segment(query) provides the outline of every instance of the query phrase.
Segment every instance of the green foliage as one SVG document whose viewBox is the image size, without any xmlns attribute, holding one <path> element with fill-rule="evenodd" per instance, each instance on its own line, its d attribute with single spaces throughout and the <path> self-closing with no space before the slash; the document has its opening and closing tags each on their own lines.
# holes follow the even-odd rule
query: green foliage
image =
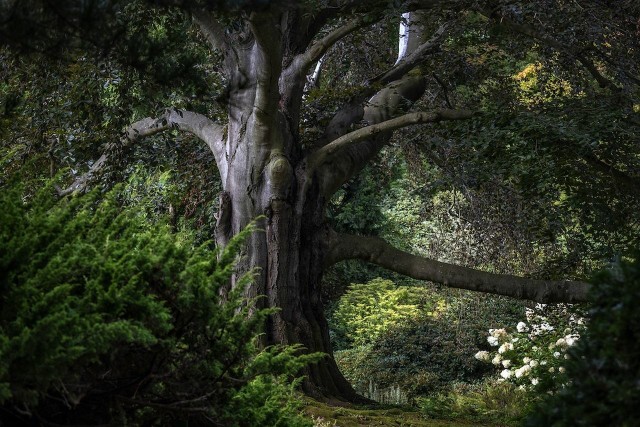
<svg viewBox="0 0 640 427">
<path fill-rule="evenodd" d="M 498 323 L 502 319 L 511 319 L 522 315 L 522 310 L 515 309 L 512 304 L 500 300 L 474 301 L 480 297 L 458 293 L 438 292 L 421 287 L 397 286 L 388 280 L 376 279 L 366 284 L 353 284 L 336 305 L 329 319 L 334 347 L 342 349 L 335 353 L 336 360 L 346 376 L 360 392 L 366 392 L 371 382 L 380 388 L 399 386 L 411 400 L 420 395 L 431 394 L 451 387 L 456 382 L 477 380 L 488 372 L 489 368 L 472 357 L 486 340 L 484 327 Z M 514 317 L 507 308 L 518 313 Z"/>
<path fill-rule="evenodd" d="M 185 230 L 175 233 L 134 203 L 126 207 L 121 203 L 132 195 L 119 186 L 105 194 L 93 193 L 56 202 L 50 182 L 41 191 L 26 193 L 19 186 L 4 188 L 0 196 L 0 294 L 0 400 L 3 423 L 18 424 L 31 418 L 60 424 L 77 423 L 173 423 L 181 420 L 200 424 L 216 420 L 227 425 L 302 425 L 291 379 L 306 363 L 318 360 L 318 355 L 299 356 L 300 347 L 273 347 L 257 352 L 257 337 L 271 310 L 256 309 L 256 301 L 243 301 L 244 288 L 252 279 L 251 273 L 242 277 L 224 302 L 219 299 L 221 289 L 227 286 L 241 242 L 254 228 L 245 229 L 222 253 L 206 244 L 195 246 L 193 235 Z"/>
<path fill-rule="evenodd" d="M 593 302 L 587 332 L 572 352 L 566 368 L 570 381 L 567 387 L 548 399 L 543 407 L 533 415 L 528 423 L 533 426 L 579 426 L 610 425 L 629 426 L 636 425 L 640 415 L 640 409 L 637 404 L 640 397 L 638 382 L 640 375 L 640 316 L 638 312 L 637 303 L 640 298 L 640 262 L 637 258 L 635 262 L 621 262 L 614 265 L 611 270 L 600 273 L 593 279 L 591 297 Z"/>
<path fill-rule="evenodd" d="M 397 286 L 391 281 L 378 278 L 364 284 L 351 284 L 345 294 L 337 303 L 331 317 L 333 328 L 335 347 L 339 349 L 354 346 L 360 346 L 370 344 L 376 340 L 381 334 L 393 327 L 416 317 L 422 312 L 433 308 L 429 296 L 429 292 L 424 288 Z"/>
</svg>

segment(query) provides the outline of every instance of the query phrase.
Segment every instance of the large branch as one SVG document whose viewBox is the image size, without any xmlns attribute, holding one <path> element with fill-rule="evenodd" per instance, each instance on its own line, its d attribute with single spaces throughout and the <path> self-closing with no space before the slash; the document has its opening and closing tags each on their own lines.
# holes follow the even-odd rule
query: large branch
<svg viewBox="0 0 640 427">
<path fill-rule="evenodd" d="M 430 39 L 420 45 L 412 52 L 404 57 L 388 70 L 366 81 L 363 85 L 363 89 L 357 94 L 352 96 L 350 100 L 336 113 L 326 128 L 323 138 L 316 142 L 315 146 L 321 146 L 341 136 L 355 123 L 362 119 L 364 112 L 363 104 L 380 89 L 381 86 L 385 86 L 404 77 L 410 71 L 428 59 L 430 55 L 438 51 L 446 33 L 448 26 L 444 25 L 437 29 Z"/>
<path fill-rule="evenodd" d="M 563 281 L 539 280 L 485 272 L 421 257 L 399 250 L 380 238 L 351 235 L 334 235 L 331 240 L 327 261 L 327 265 L 348 259 L 359 259 L 370 262 L 416 279 L 434 282 L 450 287 L 507 296 L 545 303 L 574 303 L 586 301 L 589 287 L 587 283 L 576 281 Z"/>
<path fill-rule="evenodd" d="M 221 174 L 225 171 L 224 148 L 222 142 L 226 132 L 226 128 L 217 124 L 202 114 L 178 109 L 171 108 L 165 110 L 164 114 L 157 118 L 148 117 L 134 123 L 127 128 L 118 142 L 108 144 L 102 156 L 90 167 L 89 171 L 79 177 L 67 188 L 59 191 L 59 195 L 66 195 L 78 191 L 83 191 L 92 179 L 104 166 L 116 149 L 128 146 L 146 137 L 171 129 L 177 129 L 189 132 L 195 135 L 206 143 L 213 153 Z"/>
<path fill-rule="evenodd" d="M 379 134 L 391 131 L 413 125 L 455 120 L 462 120 L 472 118 L 474 113 L 468 110 L 457 110 L 444 109 L 431 112 L 418 112 L 410 113 L 388 120 L 356 130 L 340 137 L 317 151 L 310 157 L 309 164 L 313 169 L 323 163 L 331 161 L 333 156 L 339 155 L 340 151 L 362 141 L 374 138 Z"/>
<path fill-rule="evenodd" d="M 448 31 L 449 25 L 445 24 L 437 29 L 429 40 L 423 43 L 416 48 L 409 54 L 400 59 L 394 66 L 385 72 L 378 75 L 368 80 L 365 85 L 371 85 L 377 83 L 386 84 L 400 78 L 427 59 L 429 55 L 439 51 L 442 42 Z"/>
<path fill-rule="evenodd" d="M 209 12 L 205 10 L 194 10 L 192 13 L 193 20 L 198 26 L 212 48 L 222 51 L 223 54 L 227 54 L 234 48 L 223 30 L 223 25 Z"/>
<path fill-rule="evenodd" d="M 282 68 L 281 32 L 278 23 L 278 16 L 268 12 L 252 12 L 249 18 L 249 26 L 255 40 L 247 67 L 249 72 L 255 74 L 256 84 L 256 91 L 253 105 L 256 118 L 268 128 L 269 122 L 273 122 L 277 116 L 278 104 L 280 97 L 278 83 Z M 259 138 L 265 140 L 269 137 L 265 134 Z"/>
<path fill-rule="evenodd" d="M 296 56 L 286 70 L 287 74 L 299 76 L 306 75 L 313 64 L 320 60 L 325 53 L 336 43 L 348 35 L 359 29 L 373 24 L 381 19 L 383 15 L 379 15 L 373 19 L 373 17 L 361 16 L 351 20 L 330 32 L 322 38 L 313 43 L 304 53 Z"/>
</svg>

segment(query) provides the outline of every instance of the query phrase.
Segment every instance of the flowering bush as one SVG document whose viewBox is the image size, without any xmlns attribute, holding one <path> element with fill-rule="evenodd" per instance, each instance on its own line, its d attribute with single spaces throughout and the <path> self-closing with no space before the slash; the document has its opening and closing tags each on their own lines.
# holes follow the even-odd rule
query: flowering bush
<svg viewBox="0 0 640 427">
<path fill-rule="evenodd" d="M 579 339 L 583 323 L 582 317 L 573 314 L 567 306 L 552 308 L 539 303 L 535 308 L 526 310 L 526 321 L 519 322 L 513 330 L 502 329 L 490 329 L 487 342 L 492 350 L 483 350 L 476 353 L 474 358 L 484 362 L 493 364 L 499 372 L 500 381 L 508 381 L 517 385 L 524 389 L 532 389 L 552 391 L 566 384 L 567 380 L 564 365 L 570 355 L 568 351 Z"/>
</svg>

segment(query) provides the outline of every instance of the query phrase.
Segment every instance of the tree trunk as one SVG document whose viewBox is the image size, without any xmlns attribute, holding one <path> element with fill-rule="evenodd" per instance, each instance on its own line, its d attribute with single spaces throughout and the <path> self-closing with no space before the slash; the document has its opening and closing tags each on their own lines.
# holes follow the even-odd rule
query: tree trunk
<svg viewBox="0 0 640 427">
<path fill-rule="evenodd" d="M 320 195 L 318 186 L 309 182 L 305 161 L 301 153 L 290 149 L 288 157 L 278 151 L 267 154 L 259 147 L 271 145 L 256 140 L 256 129 L 249 119 L 238 123 L 230 122 L 227 146 L 228 165 L 223 197 L 218 214 L 217 235 L 218 243 L 223 245 L 257 217 L 259 231 L 252 234 L 242 252 L 237 276 L 253 270 L 256 278 L 245 293 L 248 299 L 263 295 L 267 297 L 260 302 L 263 306 L 278 307 L 279 311 L 271 316 L 266 327 L 265 344 L 302 344 L 308 351 L 326 353 L 328 358 L 308 368 L 304 386 L 305 392 L 319 399 L 329 398 L 356 402 L 359 398 L 340 372 L 332 356 L 327 324 L 320 295 L 320 287 L 325 260 L 328 229 L 324 216 L 325 201 Z M 269 137 L 289 141 L 297 138 L 288 129 L 280 111 L 274 127 L 268 130 Z M 251 117 L 250 113 L 243 112 L 235 117 Z"/>
</svg>

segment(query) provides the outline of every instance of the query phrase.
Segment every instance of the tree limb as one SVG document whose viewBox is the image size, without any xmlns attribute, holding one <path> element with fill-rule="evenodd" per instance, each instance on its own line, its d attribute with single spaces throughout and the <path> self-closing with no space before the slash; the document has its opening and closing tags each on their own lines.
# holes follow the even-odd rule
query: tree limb
<svg viewBox="0 0 640 427">
<path fill-rule="evenodd" d="M 118 142 L 109 143 L 101 157 L 90 167 L 89 171 L 76 179 L 68 188 L 59 190 L 59 194 L 63 196 L 78 191 L 83 191 L 95 174 L 102 169 L 115 149 L 128 146 L 146 137 L 171 129 L 177 129 L 192 133 L 206 143 L 213 153 L 221 173 L 225 170 L 224 163 L 224 148 L 222 142 L 226 132 L 226 128 L 217 124 L 205 116 L 198 113 L 173 108 L 165 110 L 163 115 L 157 118 L 148 117 L 134 123 L 127 128 Z"/>
<path fill-rule="evenodd" d="M 380 89 L 380 85 L 387 85 L 402 78 L 410 71 L 423 62 L 433 53 L 437 52 L 447 31 L 448 26 L 445 24 L 438 29 L 430 39 L 420 45 L 410 54 L 404 57 L 388 70 L 368 80 L 363 84 L 364 88 L 360 92 L 352 97 L 334 116 L 326 128 L 323 138 L 316 142 L 315 146 L 321 146 L 343 135 L 349 129 L 351 125 L 362 119 L 364 112 L 363 104 Z"/>
<path fill-rule="evenodd" d="M 439 51 L 441 43 L 448 31 L 449 24 L 444 24 L 438 28 L 430 39 L 420 45 L 409 54 L 401 59 L 391 68 L 385 72 L 378 75 L 368 80 L 364 85 L 373 85 L 377 83 L 386 84 L 400 78 L 427 59 L 428 55 Z"/>
<path fill-rule="evenodd" d="M 256 76 L 256 90 L 254 102 L 254 112 L 259 120 L 263 122 L 270 120 L 275 120 L 280 96 L 278 83 L 282 68 L 281 34 L 276 18 L 272 13 L 252 12 L 249 18 L 249 26 L 255 39 L 255 44 L 248 67 Z"/>
<path fill-rule="evenodd" d="M 399 250 L 380 238 L 341 234 L 334 234 L 330 239 L 330 245 L 326 263 L 328 265 L 347 259 L 359 259 L 373 263 L 416 279 L 434 282 L 450 287 L 507 296 L 545 303 L 574 303 L 586 301 L 589 287 L 587 283 L 576 281 L 563 281 L 539 280 L 485 272 L 421 257 Z"/>
<path fill-rule="evenodd" d="M 289 66 L 287 72 L 296 75 L 306 75 L 313 64 L 320 60 L 323 55 L 336 43 L 343 38 L 355 31 L 366 26 L 373 24 L 381 19 L 383 15 L 380 15 L 375 18 L 364 16 L 360 16 L 335 29 L 322 38 L 313 43 L 304 53 L 297 55 Z"/>
<path fill-rule="evenodd" d="M 467 110 L 455 110 L 443 109 L 430 112 L 419 112 L 409 113 L 401 116 L 359 129 L 342 136 L 315 152 L 310 158 L 309 163 L 312 168 L 330 160 L 334 156 L 341 150 L 359 142 L 375 137 L 378 134 L 417 124 L 433 123 L 443 121 L 470 119 L 475 114 L 471 111 Z"/>
<path fill-rule="evenodd" d="M 209 12 L 205 10 L 193 10 L 192 15 L 193 19 L 200 29 L 202 33 L 213 48 L 222 51 L 225 55 L 230 51 L 234 49 L 223 29 L 223 25 Z"/>
</svg>

